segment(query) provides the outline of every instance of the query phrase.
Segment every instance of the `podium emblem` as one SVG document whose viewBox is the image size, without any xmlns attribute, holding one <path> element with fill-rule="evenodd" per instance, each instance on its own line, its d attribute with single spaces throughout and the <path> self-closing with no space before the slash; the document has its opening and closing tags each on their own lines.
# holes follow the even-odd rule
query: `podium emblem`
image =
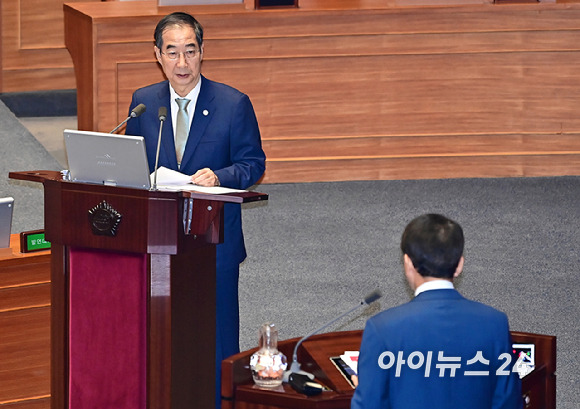
<svg viewBox="0 0 580 409">
<path fill-rule="evenodd" d="M 91 224 L 93 234 L 97 235 L 110 236 L 112 237 L 116 235 L 122 216 L 119 212 L 114 209 L 110 204 L 103 200 L 100 204 L 89 210 L 89 221 Z"/>
</svg>

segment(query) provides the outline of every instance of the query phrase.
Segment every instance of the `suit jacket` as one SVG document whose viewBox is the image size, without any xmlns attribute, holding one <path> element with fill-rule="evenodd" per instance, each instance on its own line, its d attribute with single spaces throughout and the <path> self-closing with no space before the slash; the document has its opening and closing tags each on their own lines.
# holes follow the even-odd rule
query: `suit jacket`
<svg viewBox="0 0 580 409">
<path fill-rule="evenodd" d="M 256 183 L 265 171 L 265 155 L 262 149 L 259 128 L 253 108 L 248 96 L 226 85 L 209 80 L 202 76 L 200 93 L 197 101 L 193 120 L 182 160 L 180 172 L 191 175 L 200 169 L 207 167 L 213 170 L 218 177 L 222 186 L 239 189 L 246 189 Z M 178 171 L 175 151 L 174 134 L 170 112 L 171 108 L 169 82 L 166 81 L 138 89 L 133 95 L 130 111 L 140 103 L 146 104 L 146 112 L 127 123 L 126 134 L 145 137 L 147 154 L 150 170 L 154 170 L 159 128 L 158 109 L 163 106 L 168 109 L 167 119 L 163 126 L 159 159 L 159 165 Z M 226 203 L 224 213 L 224 243 L 217 246 L 217 268 L 232 268 L 242 262 L 246 256 L 242 230 L 241 205 Z"/>
<path fill-rule="evenodd" d="M 351 404 L 351 409 L 413 409 L 417 408 L 444 409 L 468 408 L 473 409 L 518 409 L 522 408 L 521 382 L 517 373 L 511 372 L 513 364 L 511 336 L 506 315 L 486 305 L 465 299 L 456 290 L 441 289 L 423 292 L 407 303 L 380 313 L 368 320 L 363 334 L 358 365 L 359 385 L 356 389 Z M 508 360 L 507 374 L 496 374 Z M 483 359 L 475 359 L 488 363 L 471 362 L 477 355 L 479 350 Z M 466 375 L 471 371 L 490 372 L 486 374 Z M 452 365 L 457 367 L 452 374 Z"/>
</svg>

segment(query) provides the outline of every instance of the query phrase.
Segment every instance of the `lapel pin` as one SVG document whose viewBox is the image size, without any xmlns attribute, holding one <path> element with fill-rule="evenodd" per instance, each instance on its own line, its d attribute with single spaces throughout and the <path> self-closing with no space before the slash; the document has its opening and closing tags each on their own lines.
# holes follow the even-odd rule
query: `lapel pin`
<svg viewBox="0 0 580 409">
<path fill-rule="evenodd" d="M 209 112 L 208 110 L 203 110 L 203 114 L 204 116 L 208 116 Z"/>
</svg>

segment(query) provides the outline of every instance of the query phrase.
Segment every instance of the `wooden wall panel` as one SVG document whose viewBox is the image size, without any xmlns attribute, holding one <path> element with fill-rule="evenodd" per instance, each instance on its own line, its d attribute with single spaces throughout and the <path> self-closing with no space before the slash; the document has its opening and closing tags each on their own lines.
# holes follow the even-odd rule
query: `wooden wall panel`
<svg viewBox="0 0 580 409">
<path fill-rule="evenodd" d="M 439 133 L 438 127 L 446 129 L 445 122 L 453 122 L 457 127 L 457 117 L 467 124 L 454 132 L 471 132 L 470 127 L 487 133 L 497 128 L 508 133 L 523 123 L 537 132 L 533 120 L 548 128 L 561 121 L 570 118 L 578 90 L 567 85 L 579 81 L 574 69 L 578 62 L 578 53 L 560 53 L 556 73 L 554 65 L 554 43 L 560 33 L 532 33 L 524 42 L 521 33 L 495 33 L 394 35 L 394 39 L 377 36 L 336 36 L 319 40 L 286 38 L 207 40 L 203 72 L 212 78 L 232 84 L 250 95 L 259 112 L 268 113 L 259 117 L 265 138 L 286 136 L 289 127 L 300 138 L 314 131 L 324 135 L 358 132 L 365 134 L 408 132 Z M 111 78 L 115 73 L 119 91 L 116 99 L 107 94 L 115 84 L 104 84 L 106 102 L 127 101 L 135 87 L 144 85 L 143 77 L 151 82 L 161 79 L 149 43 L 120 60 L 115 56 L 126 46 L 122 44 L 103 44 L 100 48 L 101 78 Z M 580 39 L 580 32 L 574 30 L 558 40 L 572 51 Z M 546 103 L 545 89 L 549 86 L 553 97 L 558 84 L 563 87 L 558 104 Z M 120 106 L 110 125 L 124 117 L 127 110 L 125 104 Z M 369 118 L 363 130 L 357 116 Z M 537 111 L 545 112 L 548 118 L 538 117 Z M 516 118 L 513 112 L 528 110 Z M 507 119 L 498 122 L 498 114 Z M 143 68 L 135 72 L 137 63 Z M 504 129 L 507 120 L 511 129 Z M 113 30 L 104 29 L 110 36 Z M 427 52 L 435 47 L 437 52 Z"/>
<path fill-rule="evenodd" d="M 352 157 L 327 160 L 320 158 L 310 160 L 301 158 L 285 160 L 274 159 L 268 162 L 267 175 L 268 179 L 265 183 L 298 183 L 306 181 L 315 182 L 349 180 L 385 180 L 467 178 L 508 177 L 537 177 L 551 175 L 577 175 L 580 164 L 579 154 L 513 155 L 496 155 L 478 156 L 474 155 L 416 156 L 411 157 L 397 156 L 393 157 L 361 158 Z"/>
<path fill-rule="evenodd" d="M 3 330 L 1 345 L 2 349 L 2 371 L 0 371 L 0 409 L 2 404 L 17 401 L 35 400 L 41 398 L 46 398 L 50 393 L 50 372 L 49 368 L 50 356 L 50 334 L 49 330 L 50 314 L 50 307 L 45 307 L 11 311 L 0 314 L 0 326 Z"/>
<path fill-rule="evenodd" d="M 219 81 L 229 78 L 229 82 L 250 95 L 258 111 L 264 138 L 289 137 L 348 136 L 426 134 L 541 132 L 579 130 L 580 120 L 575 113 L 580 89 L 569 84 L 580 84 L 580 75 L 572 70 L 580 64 L 580 53 L 560 55 L 558 77 L 554 79 L 553 52 L 533 54 L 517 53 L 420 55 L 379 55 L 293 59 L 271 59 L 257 65 L 254 60 L 205 60 L 204 70 Z M 244 73 L 250 71 L 256 75 L 252 79 L 245 79 Z M 266 83 L 259 78 L 269 78 Z"/>
<path fill-rule="evenodd" d="M 5 405 L 5 409 L 50 409 L 51 405 L 51 401 L 50 397 L 35 399 L 34 400 L 20 401 L 7 405 Z"/>
<path fill-rule="evenodd" d="M 28 0 L 24 1 L 20 0 L 18 3 L 19 9 L 19 26 L 18 35 L 21 49 L 50 48 L 62 47 L 64 42 L 63 33 L 64 27 L 62 6 L 64 5 L 62 0 Z"/>
<path fill-rule="evenodd" d="M 24 255 L 19 252 L 19 235 L 12 235 L 11 240 L 12 253 L 0 255 L 0 408 L 21 409 L 48 409 L 50 405 L 50 252 L 30 253 Z"/>
<path fill-rule="evenodd" d="M 0 62 L 0 92 L 17 92 L 64 89 L 72 89 L 76 87 L 72 60 L 69 53 L 64 44 L 64 27 L 63 8 L 64 0 L 2 0 L 0 6 L 0 27 L 1 31 Z M 101 0 L 84 0 L 97 2 Z M 71 0 L 67 3 L 75 3 Z"/>
<path fill-rule="evenodd" d="M 580 94 L 580 24 L 580 5 L 572 3 L 524 5 L 390 8 L 368 3 L 368 9 L 347 9 L 344 3 L 305 1 L 298 10 L 238 11 L 185 8 L 197 16 L 205 28 L 204 74 L 209 78 L 229 84 L 248 94 L 256 108 L 268 161 L 264 183 L 384 178 L 463 177 L 580 174 L 575 156 L 580 154 L 580 117 L 575 113 Z M 140 12 L 129 15 L 120 5 L 81 5 L 69 8 L 67 20 L 86 24 L 94 29 L 90 44 L 96 57 L 92 64 L 84 67 L 96 89 L 85 97 L 94 104 L 79 115 L 79 128 L 108 131 L 126 117 L 131 94 L 137 88 L 164 79 L 152 52 L 152 30 L 163 12 L 147 2 L 133 2 Z M 567 167 L 549 156 L 570 158 Z M 310 170 L 314 166 L 329 170 L 323 173 Z M 470 157 L 477 166 L 469 168 Z M 430 170 L 413 170 L 427 165 Z"/>
<path fill-rule="evenodd" d="M 351 158 L 355 157 L 371 159 L 376 158 L 397 157 L 462 156 L 471 155 L 488 156 L 501 152 L 505 155 L 523 154 L 528 155 L 557 154 L 561 152 L 572 151 L 576 149 L 580 134 L 563 134 L 556 137 L 549 134 L 503 134 L 495 135 L 491 134 L 473 135 L 461 134 L 463 135 L 423 135 L 333 138 L 334 143 L 328 143 L 330 138 L 281 138 L 273 140 L 267 140 L 263 142 L 264 148 L 269 152 L 271 157 L 281 160 L 316 159 Z"/>
</svg>

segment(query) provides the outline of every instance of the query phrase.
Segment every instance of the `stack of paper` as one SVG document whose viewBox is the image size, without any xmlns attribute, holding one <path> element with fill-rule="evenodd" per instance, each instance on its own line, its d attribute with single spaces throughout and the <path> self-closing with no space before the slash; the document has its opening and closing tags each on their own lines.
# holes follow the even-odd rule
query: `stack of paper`
<svg viewBox="0 0 580 409">
<path fill-rule="evenodd" d="M 213 194 L 222 194 L 229 193 L 244 192 L 244 190 L 240 190 L 221 187 L 204 187 L 193 184 L 191 180 L 191 176 L 163 167 L 159 167 L 157 173 L 157 187 L 159 190 L 180 191 L 192 191 Z M 150 176 L 152 185 L 154 182 L 154 172 Z"/>
</svg>

